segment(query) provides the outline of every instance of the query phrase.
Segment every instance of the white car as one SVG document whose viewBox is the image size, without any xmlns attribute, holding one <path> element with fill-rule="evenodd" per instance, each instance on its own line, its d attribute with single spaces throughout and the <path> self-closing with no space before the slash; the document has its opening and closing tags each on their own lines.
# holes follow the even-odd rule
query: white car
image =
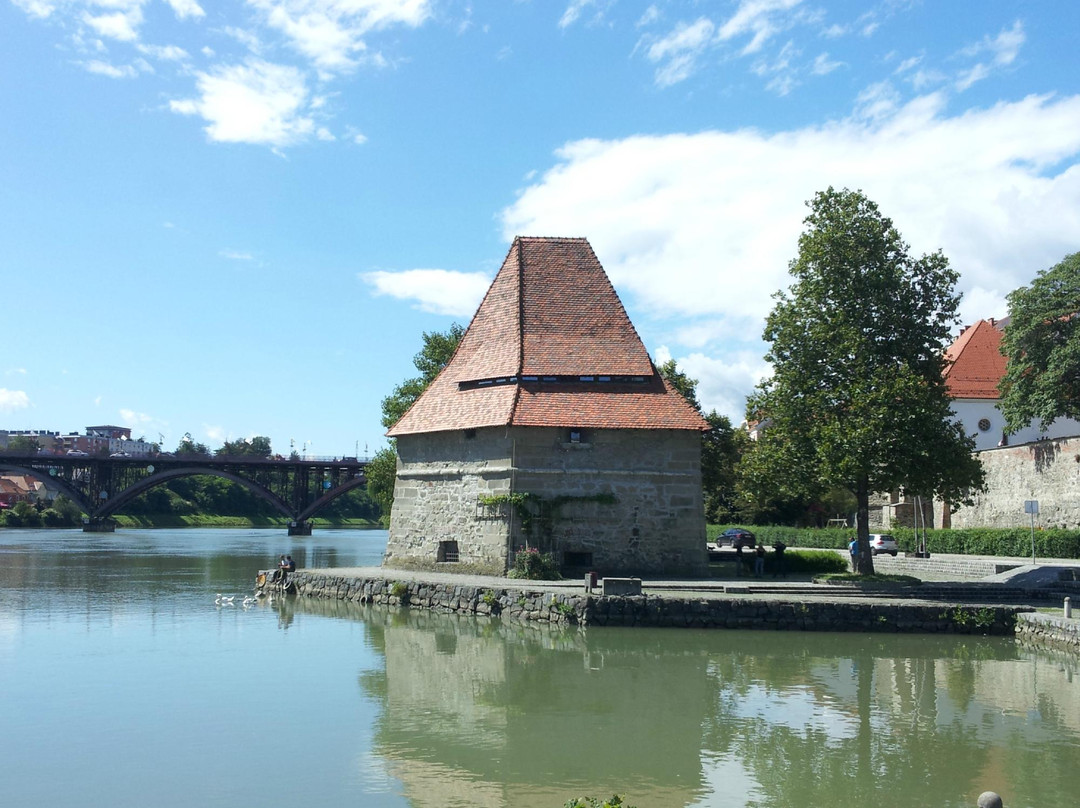
<svg viewBox="0 0 1080 808">
<path fill-rule="evenodd" d="M 873 556 L 887 553 L 894 557 L 898 555 L 898 545 L 894 537 L 888 534 L 869 534 L 869 543 L 871 550 Z"/>
</svg>

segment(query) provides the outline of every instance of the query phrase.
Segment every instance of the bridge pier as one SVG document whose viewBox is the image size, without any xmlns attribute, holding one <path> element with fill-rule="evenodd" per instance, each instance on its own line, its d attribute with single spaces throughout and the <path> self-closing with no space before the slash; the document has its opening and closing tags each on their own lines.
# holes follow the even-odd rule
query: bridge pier
<svg viewBox="0 0 1080 808">
<path fill-rule="evenodd" d="M 92 533 L 111 533 L 115 532 L 115 523 L 107 517 L 93 517 L 83 522 L 83 532 Z"/>
<path fill-rule="evenodd" d="M 313 523 L 310 521 L 290 521 L 288 527 L 288 536 L 311 536 Z"/>
</svg>

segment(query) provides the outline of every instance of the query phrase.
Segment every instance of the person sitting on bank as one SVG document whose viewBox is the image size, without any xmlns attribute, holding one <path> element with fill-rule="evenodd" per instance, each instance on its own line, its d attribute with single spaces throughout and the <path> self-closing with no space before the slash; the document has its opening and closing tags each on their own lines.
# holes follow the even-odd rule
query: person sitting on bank
<svg viewBox="0 0 1080 808">
<path fill-rule="evenodd" d="M 271 579 L 272 582 L 281 583 L 286 573 L 287 564 L 285 555 L 281 555 L 276 569 Z"/>
<path fill-rule="evenodd" d="M 295 572 L 296 568 L 296 564 L 290 555 L 286 555 L 286 570 L 289 574 Z"/>
</svg>

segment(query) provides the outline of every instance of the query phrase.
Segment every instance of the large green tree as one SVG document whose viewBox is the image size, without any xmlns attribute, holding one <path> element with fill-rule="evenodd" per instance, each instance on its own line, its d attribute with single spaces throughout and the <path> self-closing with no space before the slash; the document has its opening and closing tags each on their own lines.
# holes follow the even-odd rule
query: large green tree
<svg viewBox="0 0 1080 808">
<path fill-rule="evenodd" d="M 388 429 L 398 421 L 419 397 L 451 359 L 465 331 L 463 326 L 454 322 L 446 332 L 423 332 L 423 348 L 413 357 L 413 363 L 420 375 L 407 379 L 395 387 L 392 393 L 382 400 L 382 425 Z M 365 470 L 368 494 L 381 506 L 383 522 L 389 520 L 392 507 L 397 456 L 392 439 L 390 445 L 378 450 Z"/>
<path fill-rule="evenodd" d="M 1080 253 L 1072 253 L 1051 269 L 1040 272 L 1030 286 L 1017 289 L 1008 296 L 1010 318 L 1005 330 L 1001 348 L 1008 360 L 1006 373 L 1001 382 L 1002 399 L 1000 406 L 1010 432 L 1020 431 L 1037 418 L 1044 429 L 1058 418 L 1080 419 Z"/>
<path fill-rule="evenodd" d="M 790 492 L 845 487 L 855 495 L 861 574 L 874 572 L 868 541 L 869 494 L 901 488 L 923 495 L 937 495 L 951 502 L 966 501 L 970 488 L 982 486 L 982 465 L 972 454 L 975 444 L 953 417 L 943 377 L 945 343 L 957 318 L 956 274 L 940 251 L 914 259 L 893 223 L 861 192 L 828 188 L 811 199 L 797 255 L 788 268 L 794 281 L 787 291 L 778 292 L 764 332 L 774 375 L 761 384 L 748 404 L 748 414 L 765 420 L 764 434 L 755 452 L 760 463 L 778 472 Z"/>
</svg>

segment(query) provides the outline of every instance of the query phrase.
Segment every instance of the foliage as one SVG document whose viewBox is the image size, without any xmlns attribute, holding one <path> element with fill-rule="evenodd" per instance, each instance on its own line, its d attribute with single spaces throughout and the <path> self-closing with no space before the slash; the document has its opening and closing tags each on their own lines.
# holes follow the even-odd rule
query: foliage
<svg viewBox="0 0 1080 808">
<path fill-rule="evenodd" d="M 914 260 L 897 230 L 862 193 L 830 188 L 811 199 L 797 258 L 789 266 L 795 284 L 778 294 L 764 331 L 773 371 L 748 404 L 748 417 L 767 418 L 767 426 L 753 454 L 758 481 L 771 483 L 780 493 L 819 496 L 830 487 L 846 487 L 857 497 L 857 531 L 861 547 L 860 572 L 873 573 L 873 561 L 868 549 L 868 501 L 872 491 L 889 491 L 900 487 L 955 502 L 968 500 L 970 488 L 982 486 L 982 465 L 971 455 L 975 445 L 952 416 L 944 378 L 944 346 L 956 317 L 959 295 L 954 291 L 958 275 L 939 251 Z"/>
<path fill-rule="evenodd" d="M 569 800 L 565 803 L 564 808 L 634 808 L 634 806 L 624 803 L 619 795 L 613 795 L 609 799 L 602 801 L 594 797 L 580 797 Z"/>
<path fill-rule="evenodd" d="M 391 395 L 382 400 L 382 424 L 387 428 L 392 427 L 406 412 L 451 359 L 465 331 L 464 327 L 454 322 L 446 332 L 423 332 L 423 346 L 413 359 L 413 364 L 420 373 L 420 376 L 407 379 L 395 388 Z"/>
<path fill-rule="evenodd" d="M 388 446 L 379 450 L 371 459 L 365 470 L 365 474 L 367 482 L 367 492 L 370 498 L 376 503 L 380 510 L 382 523 L 386 526 L 389 522 L 394 496 L 394 487 L 396 478 L 397 458 L 396 449 L 392 446 Z"/>
<path fill-rule="evenodd" d="M 657 367 L 657 371 L 697 412 L 701 413 L 701 407 L 696 394 L 698 380 L 690 377 L 684 372 L 678 369 L 676 360 L 670 359 Z"/>
<path fill-rule="evenodd" d="M 1058 418 L 1080 418 L 1080 309 L 1080 253 L 1072 253 L 1051 269 L 1040 272 L 1030 286 L 1014 290 L 1008 297 L 1010 319 L 1005 329 L 1001 349 L 1008 358 L 1006 374 L 1001 382 L 1002 397 L 1000 407 L 1005 416 L 1008 431 L 1017 432 L 1037 418 L 1044 429 Z"/>
<path fill-rule="evenodd" d="M 225 441 L 222 447 L 215 451 L 215 456 L 230 457 L 244 457 L 248 456 L 266 458 L 272 456 L 271 439 L 264 436 L 254 436 L 250 440 L 242 438 L 232 441 Z"/>
<path fill-rule="evenodd" d="M 826 574 L 846 571 L 848 565 L 844 558 L 837 553 L 826 550 L 787 550 L 784 554 L 784 571 L 791 574 Z M 766 554 L 765 572 L 769 574 L 774 571 L 775 557 L 771 552 Z M 753 559 L 753 553 L 743 553 L 749 558 Z"/>
<path fill-rule="evenodd" d="M 203 456 L 209 456 L 210 452 L 208 448 L 205 444 L 195 442 L 190 433 L 185 433 L 182 437 L 174 453 L 178 456 L 188 455 Z"/>
<path fill-rule="evenodd" d="M 401 581 L 392 583 L 390 590 L 390 595 L 403 600 L 408 596 L 408 585 Z"/>
<path fill-rule="evenodd" d="M 562 578 L 554 557 L 551 553 L 540 553 L 536 548 L 528 548 L 515 553 L 514 566 L 508 573 L 508 577 L 518 579 L 543 580 L 558 580 Z"/>
<path fill-rule="evenodd" d="M 0 513 L 3 519 L 3 524 L 8 527 L 42 527 L 42 515 L 31 503 L 24 501 L 18 501 L 10 508 Z"/>
<path fill-rule="evenodd" d="M 16 435 L 8 438 L 7 446 L 5 450 L 14 454 L 36 454 L 41 447 L 40 441 L 34 437 L 22 435 Z"/>
<path fill-rule="evenodd" d="M 1032 534 L 1029 527 L 1005 528 L 931 529 L 926 531 L 928 551 L 934 553 L 1030 558 Z M 854 533 L 852 528 L 801 528 L 782 526 L 755 526 L 753 530 L 758 542 L 768 546 L 781 539 L 788 547 L 802 547 L 845 550 Z M 1080 558 L 1080 530 L 1048 528 L 1035 530 L 1036 555 L 1041 558 Z M 888 533 L 896 538 L 901 552 L 914 552 L 918 543 L 914 529 L 902 527 L 889 528 Z M 707 525 L 707 538 L 711 543 L 726 529 L 740 525 Z"/>
<path fill-rule="evenodd" d="M 71 499 L 64 495 L 58 495 L 49 507 L 41 512 L 41 519 L 44 526 L 52 528 L 73 527 L 82 526 L 82 511 Z"/>
</svg>

